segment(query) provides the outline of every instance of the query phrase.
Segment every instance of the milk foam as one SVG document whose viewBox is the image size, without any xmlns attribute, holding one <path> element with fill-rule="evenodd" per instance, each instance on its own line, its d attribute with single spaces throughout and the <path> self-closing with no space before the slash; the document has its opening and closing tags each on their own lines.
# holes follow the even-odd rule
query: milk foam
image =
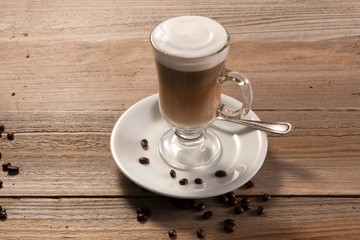
<svg viewBox="0 0 360 240">
<path fill-rule="evenodd" d="M 150 40 L 154 48 L 154 53 L 156 60 L 167 67 L 182 71 L 201 71 L 215 66 L 225 60 L 228 50 L 229 40 L 229 36 L 225 28 L 217 22 L 209 18 L 198 16 L 182 16 L 169 19 L 159 24 L 151 33 Z"/>
</svg>

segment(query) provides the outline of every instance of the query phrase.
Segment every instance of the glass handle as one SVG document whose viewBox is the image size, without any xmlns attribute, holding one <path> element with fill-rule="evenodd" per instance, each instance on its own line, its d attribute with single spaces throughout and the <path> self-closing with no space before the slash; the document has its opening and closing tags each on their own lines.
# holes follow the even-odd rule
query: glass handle
<svg viewBox="0 0 360 240">
<path fill-rule="evenodd" d="M 221 77 L 219 79 L 219 84 L 221 84 L 225 82 L 233 82 L 240 86 L 244 99 L 241 108 L 235 109 L 222 103 L 220 105 L 218 109 L 217 115 L 232 119 L 240 119 L 242 118 L 250 111 L 253 99 L 253 91 L 251 86 L 250 81 L 244 74 L 234 71 L 225 68 L 222 73 Z"/>
</svg>

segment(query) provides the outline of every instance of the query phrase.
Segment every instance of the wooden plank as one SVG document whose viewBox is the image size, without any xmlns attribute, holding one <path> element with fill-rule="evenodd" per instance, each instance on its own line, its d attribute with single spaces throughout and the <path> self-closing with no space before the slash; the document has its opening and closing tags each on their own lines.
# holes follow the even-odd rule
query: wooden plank
<svg viewBox="0 0 360 240">
<path fill-rule="evenodd" d="M 0 93 L 1 111 L 30 111 L 89 110 L 112 110 L 117 111 L 126 109 L 139 100 L 158 91 L 155 68 L 149 44 L 145 38 L 133 40 L 120 40 L 108 39 L 98 42 L 76 41 L 62 41 L 57 43 L 45 41 L 25 41 L 20 44 L 16 42 L 0 43 L 0 48 L 5 49 L 0 52 L 0 80 L 1 84 Z M 359 110 L 360 102 L 359 95 L 360 91 L 358 81 L 360 74 L 359 66 L 360 60 L 359 50 L 356 37 L 349 37 L 341 39 L 308 43 L 298 42 L 273 42 L 234 40 L 228 59 L 228 67 L 245 72 L 252 80 L 255 94 L 254 109 L 293 109 L 302 110 L 306 109 L 337 110 L 342 109 Z M 239 90 L 232 85 L 227 84 L 224 88 L 224 93 L 235 97 L 239 97 Z"/>
<path fill-rule="evenodd" d="M 331 239 L 356 239 L 360 233 L 359 220 L 360 199 L 350 198 L 284 198 L 272 197 L 268 202 L 264 202 L 258 198 L 251 198 L 251 210 L 240 215 L 234 214 L 234 209 L 219 203 L 217 199 L 204 199 L 206 209 L 200 212 L 193 210 L 181 210 L 166 199 L 162 198 L 57 198 L 1 198 L 1 204 L 7 211 L 8 219 L 1 222 L 0 235 L 5 239 L 50 239 L 70 238 L 83 239 L 95 238 L 108 239 L 169 239 L 167 233 L 169 229 L 177 229 L 178 239 L 196 239 L 196 231 L 200 228 L 204 229 L 207 239 Z M 153 212 L 147 222 L 142 224 L 137 222 L 135 209 L 139 207 L 147 207 Z M 222 222 L 228 218 L 236 220 L 237 224 L 233 233 L 224 232 Z M 202 213 L 207 210 L 211 210 L 214 216 L 207 220 L 202 220 Z M 259 206 L 264 206 L 266 211 L 264 215 L 258 216 L 255 209 Z"/>
<path fill-rule="evenodd" d="M 28 134 L 33 133 L 104 133 L 110 134 L 116 122 L 124 111 L 59 111 L 55 112 L 27 111 L 2 111 L 0 114 L 0 124 L 2 124 L 11 132 Z M 360 111 L 307 111 L 297 110 L 293 111 L 277 110 L 260 110 L 254 109 L 255 113 L 264 121 L 285 121 L 290 122 L 293 126 L 293 130 L 287 136 L 335 136 L 339 137 L 344 136 L 360 136 Z M 277 135 L 271 135 L 273 138 Z"/>
<path fill-rule="evenodd" d="M 14 176 L 8 176 L 5 172 L 0 175 L 4 182 L 4 188 L 0 190 L 3 196 L 42 196 L 73 195 L 77 196 L 88 195 L 142 195 L 142 191 L 136 187 L 121 174 L 112 158 L 109 147 L 110 133 L 58 133 L 54 134 L 42 133 L 35 134 L 17 134 L 15 140 L 11 142 L 6 140 L 1 141 L 1 150 L 3 157 L 2 162 L 8 161 L 21 167 L 20 175 Z M 338 194 L 343 195 L 356 195 L 360 190 L 358 182 L 360 163 L 359 135 L 351 136 L 340 137 L 324 136 L 300 136 L 270 137 L 268 155 L 262 168 L 255 177 L 256 188 L 247 190 L 245 194 L 258 194 L 267 192 L 282 195 L 301 195 L 305 194 L 318 195 Z"/>
</svg>

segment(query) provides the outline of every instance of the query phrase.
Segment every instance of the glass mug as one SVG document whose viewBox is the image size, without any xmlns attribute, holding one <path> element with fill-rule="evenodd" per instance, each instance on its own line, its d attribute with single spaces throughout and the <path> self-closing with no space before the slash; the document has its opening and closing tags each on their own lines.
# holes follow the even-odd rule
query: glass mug
<svg viewBox="0 0 360 240">
<path fill-rule="evenodd" d="M 225 60 L 229 51 L 230 36 L 226 29 L 219 23 L 209 18 L 198 16 L 182 16 L 169 19 L 156 26 L 149 37 L 152 46 L 157 70 L 159 90 L 159 105 L 162 116 L 172 127 L 162 137 L 158 146 L 160 154 L 165 161 L 174 168 L 183 169 L 194 169 L 206 167 L 220 157 L 222 149 L 220 139 L 208 127 L 219 115 L 228 118 L 241 118 L 249 112 L 253 97 L 250 81 L 242 74 L 225 68 Z M 240 86 L 245 101 L 239 109 L 234 109 L 221 103 L 221 84 L 228 81 L 233 82 Z"/>
</svg>

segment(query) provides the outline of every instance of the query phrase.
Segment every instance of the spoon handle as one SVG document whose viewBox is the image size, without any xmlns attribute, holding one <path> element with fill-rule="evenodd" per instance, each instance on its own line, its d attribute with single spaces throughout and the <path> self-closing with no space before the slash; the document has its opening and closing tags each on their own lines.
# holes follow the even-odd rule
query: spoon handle
<svg viewBox="0 0 360 240">
<path fill-rule="evenodd" d="M 267 132 L 279 134 L 285 134 L 291 131 L 292 127 L 290 123 L 284 122 L 267 122 L 251 120 L 243 119 L 232 119 L 219 116 L 218 115 L 217 119 L 220 120 L 231 122 L 244 125 L 252 128 L 255 129 Z"/>
</svg>

